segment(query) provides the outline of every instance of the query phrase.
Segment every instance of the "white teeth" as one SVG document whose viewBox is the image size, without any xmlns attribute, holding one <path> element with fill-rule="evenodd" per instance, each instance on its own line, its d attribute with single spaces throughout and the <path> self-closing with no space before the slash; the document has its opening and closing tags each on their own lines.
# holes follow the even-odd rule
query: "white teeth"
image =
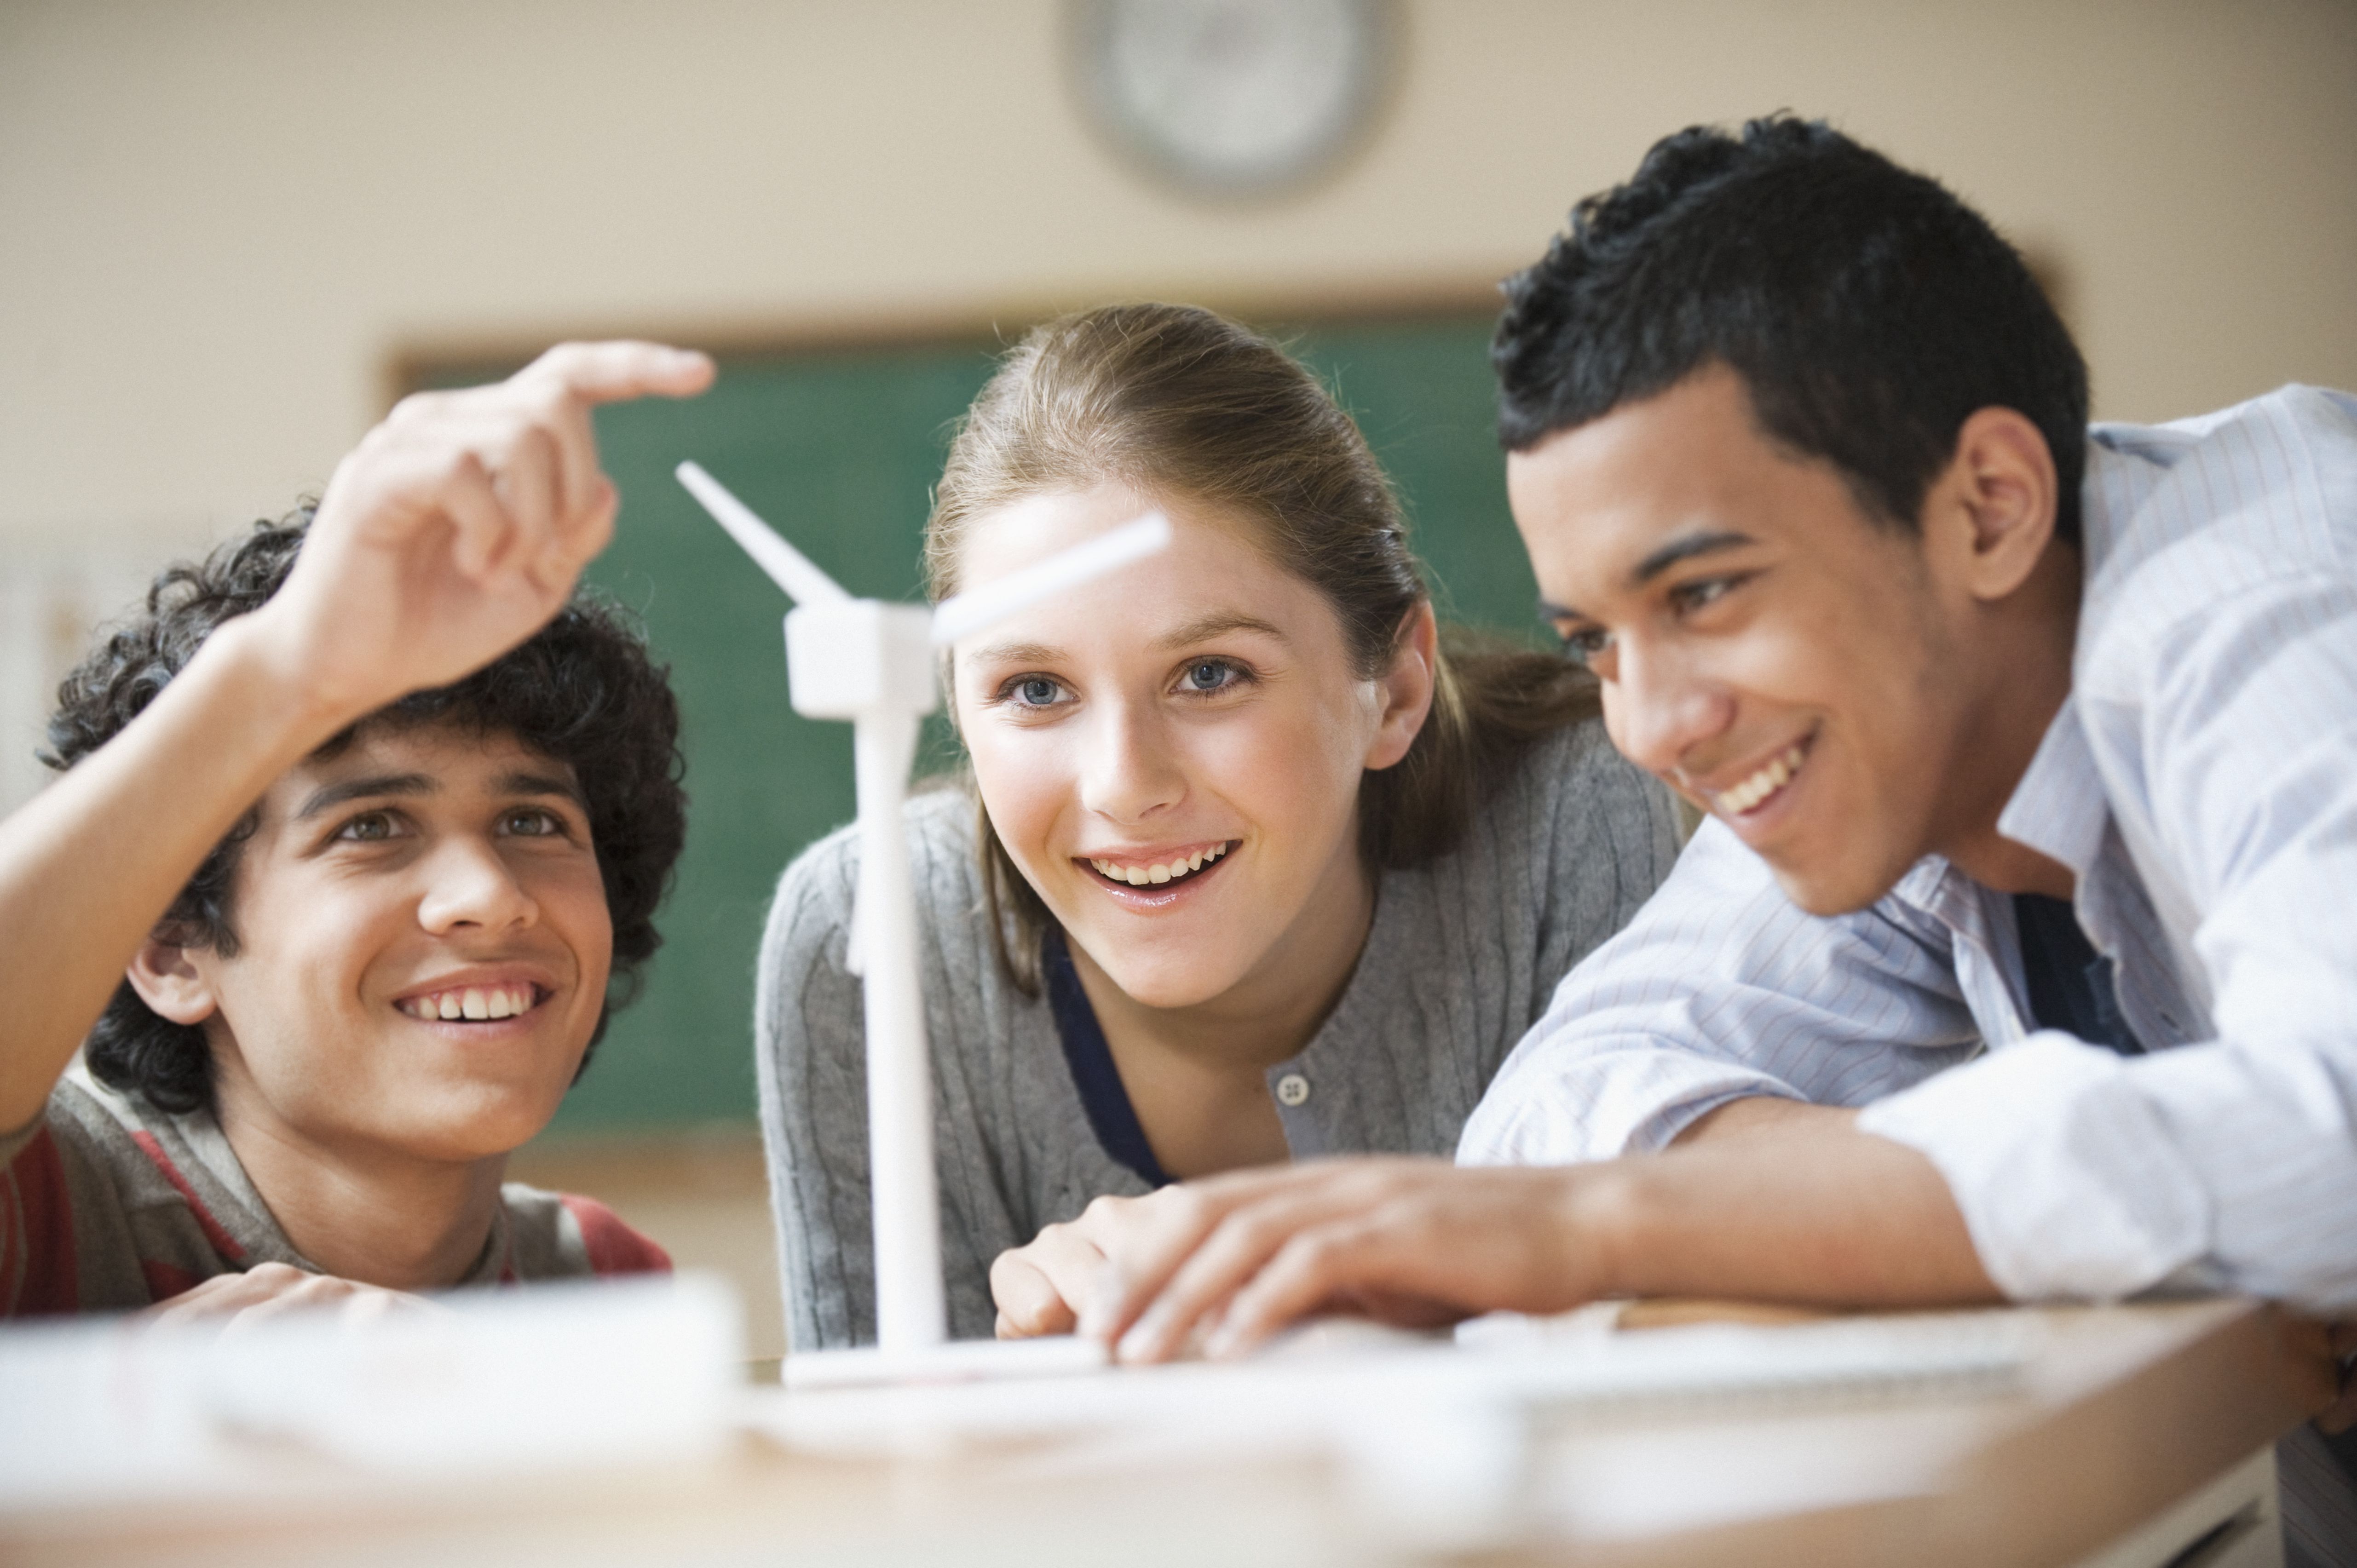
<svg viewBox="0 0 2357 1568">
<path fill-rule="evenodd" d="M 1135 886 L 1164 884 L 1185 876 L 1222 856 L 1229 847 L 1224 843 L 1207 850 L 1195 851 L 1168 863 L 1140 866 L 1121 865 L 1109 860 L 1092 858 L 1089 863 L 1101 875 L 1111 880 L 1125 882 Z"/>
<path fill-rule="evenodd" d="M 1798 770 L 1806 754 L 1803 746 L 1795 745 L 1734 786 L 1714 796 L 1716 803 L 1723 812 L 1739 814 L 1751 810 L 1784 786 Z"/>
<path fill-rule="evenodd" d="M 401 1012 L 422 1020 L 465 1020 L 488 1021 L 521 1015 L 531 1011 L 535 1001 L 535 988 L 526 985 L 486 988 L 468 987 L 411 999 L 399 1003 Z"/>
</svg>

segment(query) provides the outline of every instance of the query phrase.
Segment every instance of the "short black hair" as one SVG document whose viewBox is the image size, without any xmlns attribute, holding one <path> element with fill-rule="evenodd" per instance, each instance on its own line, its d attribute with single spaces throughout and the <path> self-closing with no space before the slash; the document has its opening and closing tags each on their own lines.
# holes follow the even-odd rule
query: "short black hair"
<svg viewBox="0 0 2357 1568">
<path fill-rule="evenodd" d="M 617 607 L 584 588 L 547 626 L 511 652 L 453 685 L 412 693 L 350 725 L 314 754 L 333 757 L 371 728 L 449 725 L 511 737 L 523 747 L 572 767 L 585 798 L 613 929 L 612 981 L 590 1045 L 602 1037 L 609 1013 L 631 1000 L 662 939 L 652 920 L 684 842 L 685 807 L 677 706 L 665 669 L 652 663 L 641 636 Z M 174 564 L 155 579 L 141 612 L 113 629 L 61 684 L 41 761 L 62 771 L 103 745 L 146 707 L 225 620 L 257 609 L 284 584 L 311 521 L 307 506 L 280 522 L 263 521 L 199 562 Z M 155 1014 L 125 980 L 85 1042 L 84 1058 L 94 1077 L 171 1113 L 213 1106 L 213 1064 L 202 1027 L 178 1024 Z M 258 823 L 252 810 L 208 854 L 157 927 L 177 944 L 236 953 L 231 895 L 240 852 Z"/>
<path fill-rule="evenodd" d="M 1894 526 L 1915 527 L 1929 484 L 1952 459 L 1962 423 L 1981 407 L 2007 406 L 2042 433 L 2058 470 L 2058 535 L 2078 543 L 2088 408 L 2086 366 L 2024 259 L 1979 215 L 1931 177 L 1906 170 L 1824 124 L 1779 115 L 1748 122 L 1739 135 L 1695 125 L 1656 142 L 1629 182 L 1582 200 L 1542 261 L 1511 279 L 1491 355 L 1500 383 L 1500 439 L 1512 452 L 1652 395 L 1716 363 L 1732 368 L 1745 383 L 1762 433 L 1802 456 L 1831 462 L 1871 516 Z"/>
</svg>

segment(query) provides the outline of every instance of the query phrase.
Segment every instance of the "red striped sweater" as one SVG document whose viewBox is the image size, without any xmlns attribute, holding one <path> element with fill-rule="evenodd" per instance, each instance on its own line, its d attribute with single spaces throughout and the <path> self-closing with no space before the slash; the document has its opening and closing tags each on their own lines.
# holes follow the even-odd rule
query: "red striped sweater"
<svg viewBox="0 0 2357 1568">
<path fill-rule="evenodd" d="M 0 1139 L 0 1318 L 139 1308 L 168 1299 L 211 1277 L 274 1261 L 317 1272 L 294 1248 L 253 1188 L 213 1118 L 204 1112 L 170 1116 L 97 1084 L 77 1068 L 54 1091 L 40 1120 Z M 662 1249 L 594 1199 L 507 1184 L 483 1254 L 462 1285 L 669 1271 Z"/>
</svg>

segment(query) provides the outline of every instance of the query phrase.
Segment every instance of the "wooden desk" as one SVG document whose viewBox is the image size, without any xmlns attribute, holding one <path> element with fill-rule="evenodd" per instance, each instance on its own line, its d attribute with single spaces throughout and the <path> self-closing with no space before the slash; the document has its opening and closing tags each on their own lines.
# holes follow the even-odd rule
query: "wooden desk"
<svg viewBox="0 0 2357 1568">
<path fill-rule="evenodd" d="M 370 1481 L 291 1455 L 265 1496 L 199 1507 L 22 1509 L 0 1515 L 0 1560 L 21 1564 L 393 1564 L 821 1563 L 1195 1564 L 1535 1563 L 1639 1564 L 2075 1564 L 2251 1460 L 2299 1419 L 2273 1311 L 2243 1301 L 2036 1312 L 2043 1335 L 2022 1376 L 2001 1392 L 1937 1394 L 1782 1412 L 1581 1415 L 1544 1424 L 1528 1444 L 1512 1524 L 1478 1547 L 1418 1540 L 1369 1500 L 1367 1480 L 1330 1456 L 1283 1452 L 1181 1456 L 1110 1438 L 953 1445 L 922 1457 L 829 1459 L 748 1437 L 717 1459 L 653 1471 L 425 1487 Z M 2145 1542 L 2139 1560 L 2163 1563 L 2173 1552 Z"/>
</svg>

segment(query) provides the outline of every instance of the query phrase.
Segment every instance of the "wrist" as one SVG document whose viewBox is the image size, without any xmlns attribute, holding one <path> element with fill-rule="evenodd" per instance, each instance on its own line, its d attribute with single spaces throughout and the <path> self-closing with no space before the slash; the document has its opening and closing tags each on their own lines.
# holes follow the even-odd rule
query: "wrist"
<svg viewBox="0 0 2357 1568">
<path fill-rule="evenodd" d="M 1577 1282 L 1577 1295 L 1583 1300 L 1645 1294 L 1648 1288 L 1639 1263 L 1647 1254 L 1650 1201 L 1643 1159 L 1620 1158 L 1561 1166 L 1549 1173 L 1555 1180 L 1555 1220 L 1564 1252 L 1554 1262 L 1556 1278 Z"/>
<path fill-rule="evenodd" d="M 266 608 L 225 621 L 208 637 L 178 678 L 221 685 L 265 728 L 281 736 L 281 748 L 294 757 L 305 755 L 371 711 L 373 705 L 323 689 L 311 664 L 270 618 Z"/>
</svg>

